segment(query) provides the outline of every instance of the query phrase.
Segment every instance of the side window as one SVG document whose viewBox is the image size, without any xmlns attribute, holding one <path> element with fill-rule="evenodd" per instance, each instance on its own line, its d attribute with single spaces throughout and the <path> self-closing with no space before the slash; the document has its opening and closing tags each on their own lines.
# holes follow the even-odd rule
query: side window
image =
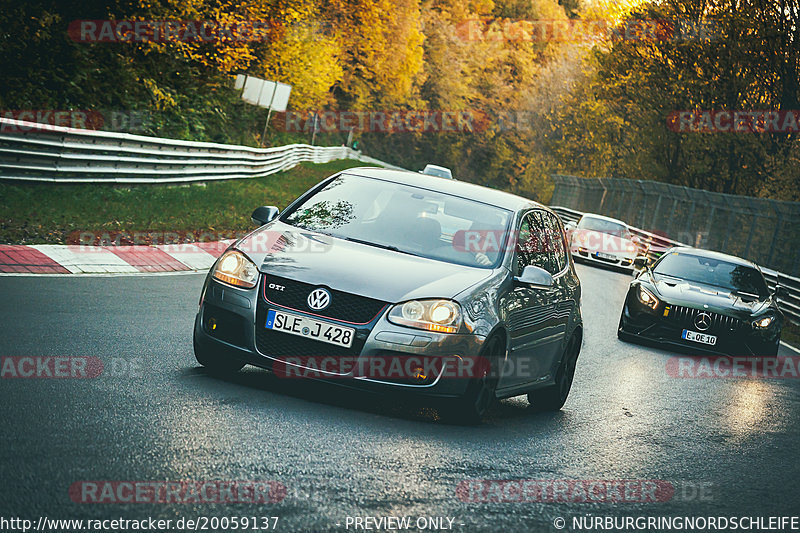
<svg viewBox="0 0 800 533">
<path fill-rule="evenodd" d="M 549 241 L 549 233 L 548 224 L 544 213 L 535 211 L 526 215 L 520 226 L 517 248 L 517 272 L 520 273 L 525 266 L 532 265 L 542 268 L 553 274 L 559 271 L 556 255 L 553 251 Z"/>
<path fill-rule="evenodd" d="M 556 259 L 556 255 L 553 249 L 551 235 L 551 227 L 548 220 L 547 213 L 540 211 L 536 211 L 530 214 L 533 222 L 537 230 L 535 237 L 535 260 L 534 264 L 544 269 L 553 274 L 559 271 Z"/>
<path fill-rule="evenodd" d="M 543 213 L 546 225 L 545 240 L 545 246 L 548 251 L 552 253 L 553 257 L 555 271 L 549 271 L 553 274 L 557 273 L 564 269 L 568 262 L 568 258 L 565 243 L 565 236 L 563 231 L 563 227 L 559 219 L 555 215 L 548 213 Z"/>
<path fill-rule="evenodd" d="M 517 273 L 519 274 L 525 266 L 534 265 L 544 269 L 554 275 L 564 269 L 568 262 L 568 258 L 565 246 L 565 239 L 561 223 L 554 215 L 541 211 L 533 211 L 525 216 L 520 226 L 517 247 Z"/>
<path fill-rule="evenodd" d="M 526 215 L 521 222 L 517 238 L 516 251 L 516 274 L 519 275 L 526 266 L 533 264 L 529 244 L 532 235 L 530 215 Z"/>
</svg>

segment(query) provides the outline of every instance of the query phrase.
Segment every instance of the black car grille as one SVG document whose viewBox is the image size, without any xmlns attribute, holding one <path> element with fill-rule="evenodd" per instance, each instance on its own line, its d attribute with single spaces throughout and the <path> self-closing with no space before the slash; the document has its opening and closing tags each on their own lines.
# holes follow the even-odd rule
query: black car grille
<svg viewBox="0 0 800 533">
<path fill-rule="evenodd" d="M 710 326 L 703 333 L 719 334 L 736 331 L 740 329 L 743 323 L 740 319 L 700 309 L 686 307 L 682 306 L 672 305 L 669 310 L 669 314 L 665 319 L 678 325 L 689 327 L 694 330 L 699 330 L 695 324 L 696 317 L 701 313 L 705 313 L 710 316 Z"/>
<path fill-rule="evenodd" d="M 322 310 L 311 310 L 307 304 L 307 299 L 310 292 L 320 286 L 271 275 L 265 275 L 263 282 L 264 289 L 263 294 L 268 301 L 275 304 L 304 312 L 308 312 L 325 317 L 357 324 L 365 324 L 372 321 L 386 306 L 386 302 L 332 289 L 327 289 L 331 295 L 331 302 L 328 307 Z M 272 284 L 281 286 L 284 290 L 277 290 L 268 286 Z"/>
<path fill-rule="evenodd" d="M 256 331 L 256 341 L 258 350 L 265 355 L 273 357 L 357 357 L 364 345 L 365 340 L 355 339 L 353 344 L 349 349 L 339 346 L 278 331 L 271 330 L 259 325 Z"/>
<path fill-rule="evenodd" d="M 369 331 L 365 328 L 356 329 L 355 337 L 352 346 L 347 348 L 279 331 L 270 330 L 265 327 L 267 311 L 266 305 L 260 304 L 257 310 L 257 318 L 255 339 L 257 350 L 267 356 L 276 357 L 354 357 L 359 355 L 366 341 Z"/>
</svg>

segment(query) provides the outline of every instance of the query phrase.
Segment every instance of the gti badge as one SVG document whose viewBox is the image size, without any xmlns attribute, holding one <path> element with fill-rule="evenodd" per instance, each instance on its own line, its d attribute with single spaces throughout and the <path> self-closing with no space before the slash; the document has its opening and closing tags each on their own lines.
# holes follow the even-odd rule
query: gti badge
<svg viewBox="0 0 800 533">
<path fill-rule="evenodd" d="M 708 313 L 702 312 L 695 317 L 694 322 L 695 327 L 700 331 L 704 331 L 708 330 L 711 325 L 711 317 Z"/>
<path fill-rule="evenodd" d="M 331 302 L 331 295 L 326 289 L 318 288 L 310 292 L 307 301 L 309 308 L 316 310 L 322 310 L 329 306 Z"/>
</svg>

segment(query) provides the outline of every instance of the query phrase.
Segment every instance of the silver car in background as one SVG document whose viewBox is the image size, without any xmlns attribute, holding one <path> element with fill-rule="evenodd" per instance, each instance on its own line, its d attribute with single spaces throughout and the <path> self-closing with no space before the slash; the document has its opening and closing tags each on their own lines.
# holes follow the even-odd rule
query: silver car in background
<svg viewBox="0 0 800 533">
<path fill-rule="evenodd" d="M 526 394 L 535 410 L 560 410 L 570 391 L 583 334 L 580 306 L 580 284 L 568 251 L 565 231 L 558 216 L 542 205 L 514 195 L 458 181 L 418 173 L 374 168 L 354 168 L 329 177 L 297 199 L 280 214 L 276 207 L 259 207 L 251 216 L 261 227 L 234 243 L 216 262 L 205 281 L 194 328 L 195 358 L 211 372 L 235 372 L 248 363 L 287 377 L 320 379 L 351 386 L 424 397 L 451 419 L 477 422 L 496 399 Z"/>
<path fill-rule="evenodd" d="M 587 213 L 582 216 L 577 224 L 569 224 L 567 228 L 569 233 L 571 255 L 575 260 L 590 263 L 619 268 L 632 274 L 639 263 L 644 264 L 646 257 L 646 247 L 638 236 L 632 233 L 629 226 L 620 220 L 600 215 Z"/>
</svg>

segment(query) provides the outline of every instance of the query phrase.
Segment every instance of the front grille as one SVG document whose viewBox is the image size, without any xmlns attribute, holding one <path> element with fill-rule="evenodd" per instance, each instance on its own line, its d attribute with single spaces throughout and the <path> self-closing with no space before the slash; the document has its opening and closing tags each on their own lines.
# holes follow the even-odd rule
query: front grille
<svg viewBox="0 0 800 533">
<path fill-rule="evenodd" d="M 738 330 L 742 325 L 742 321 L 736 318 L 700 309 L 686 307 L 682 306 L 672 305 L 669 310 L 669 313 L 666 319 L 681 326 L 689 327 L 694 330 L 698 330 L 694 323 L 695 319 L 699 314 L 704 312 L 712 317 L 710 326 L 704 333 L 718 334 L 730 332 Z"/>
<path fill-rule="evenodd" d="M 256 341 L 258 350 L 265 355 L 278 358 L 283 357 L 355 357 L 359 355 L 365 340 L 356 338 L 352 346 L 347 348 L 285 333 L 268 329 L 259 323 L 256 330 Z"/>
<path fill-rule="evenodd" d="M 263 282 L 264 289 L 263 294 L 268 301 L 281 306 L 330 318 L 358 324 L 365 324 L 372 321 L 386 306 L 386 302 L 332 289 L 328 289 L 331 294 L 331 302 L 328 307 L 322 310 L 311 310 L 306 302 L 310 292 L 319 286 L 272 275 L 265 275 Z M 283 290 L 270 289 L 270 284 L 281 286 Z"/>
<path fill-rule="evenodd" d="M 265 355 L 275 357 L 355 357 L 359 355 L 366 341 L 369 332 L 364 328 L 356 329 L 354 341 L 350 348 L 343 347 L 266 328 L 266 317 L 268 309 L 264 304 L 260 304 L 257 310 L 256 335 L 255 334 L 257 350 Z"/>
</svg>

